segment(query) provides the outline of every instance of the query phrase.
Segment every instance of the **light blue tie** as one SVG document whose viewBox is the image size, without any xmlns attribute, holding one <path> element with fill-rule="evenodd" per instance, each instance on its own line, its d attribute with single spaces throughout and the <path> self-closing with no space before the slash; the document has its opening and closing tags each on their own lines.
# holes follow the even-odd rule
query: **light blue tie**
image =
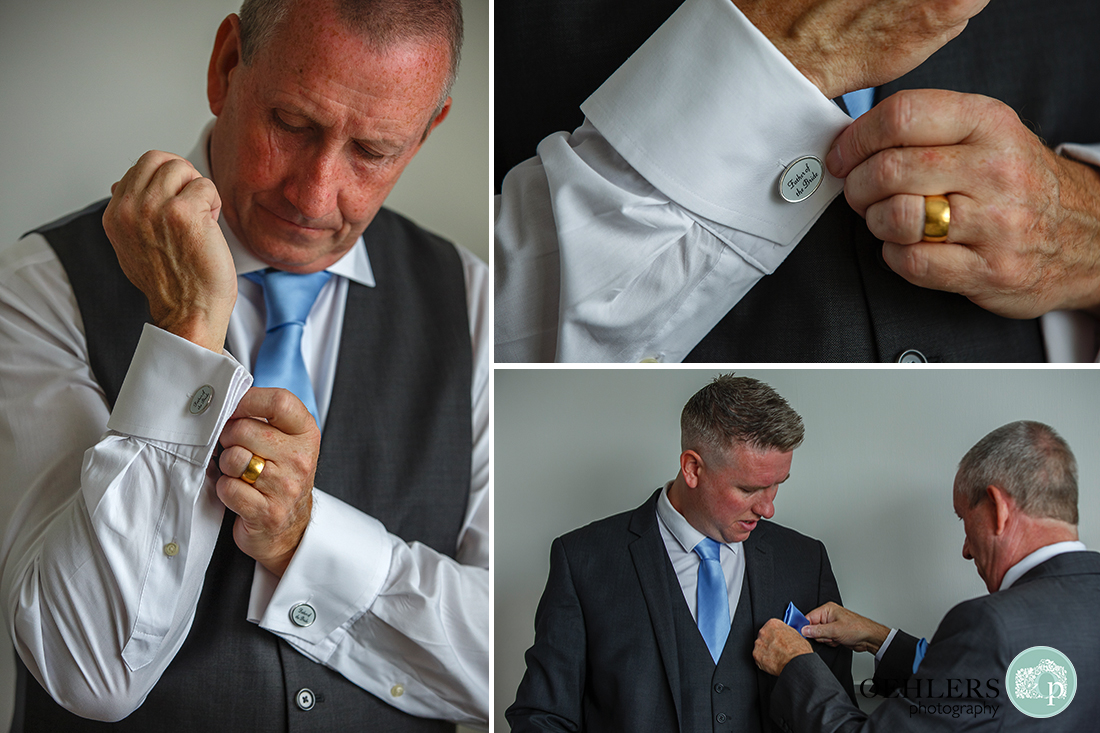
<svg viewBox="0 0 1100 733">
<path fill-rule="evenodd" d="M 875 89 L 873 87 L 847 93 L 842 95 L 850 115 L 854 120 L 870 110 L 873 105 Z"/>
<path fill-rule="evenodd" d="M 701 559 L 698 572 L 697 595 L 697 623 L 701 634 L 715 663 L 717 664 L 730 629 L 731 621 L 729 610 L 729 601 L 724 574 L 720 562 L 720 545 L 712 539 L 706 537 L 693 548 Z"/>
<path fill-rule="evenodd" d="M 254 371 L 254 385 L 260 387 L 282 387 L 294 393 L 316 419 L 318 414 L 314 390 L 302 355 L 301 344 L 306 319 L 320 291 L 332 274 L 325 271 L 304 275 L 269 269 L 261 272 L 249 273 L 245 277 L 260 284 L 263 289 L 266 311 L 266 333 L 258 354 Z"/>
</svg>

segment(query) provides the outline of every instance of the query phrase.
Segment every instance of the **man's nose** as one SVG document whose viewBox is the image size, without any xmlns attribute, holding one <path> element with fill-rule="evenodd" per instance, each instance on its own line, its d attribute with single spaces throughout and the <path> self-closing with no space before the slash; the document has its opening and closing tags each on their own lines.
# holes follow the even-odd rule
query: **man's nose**
<svg viewBox="0 0 1100 733">
<path fill-rule="evenodd" d="M 761 517 L 765 519 L 770 519 L 774 514 L 774 503 L 775 493 L 769 490 L 760 493 L 763 495 L 753 508 L 754 512 Z"/>
<path fill-rule="evenodd" d="M 312 152 L 306 159 L 294 161 L 284 188 L 284 195 L 295 207 L 302 216 L 310 220 L 319 220 L 324 218 L 336 209 L 340 183 L 339 162 L 334 154 L 328 151 Z"/>
</svg>

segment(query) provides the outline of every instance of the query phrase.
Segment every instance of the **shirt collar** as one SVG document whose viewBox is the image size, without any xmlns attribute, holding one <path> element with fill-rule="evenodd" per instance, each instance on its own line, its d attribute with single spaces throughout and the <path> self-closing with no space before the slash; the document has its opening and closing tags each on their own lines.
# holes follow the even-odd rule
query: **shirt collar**
<svg viewBox="0 0 1100 733">
<path fill-rule="evenodd" d="M 706 537 L 706 536 L 691 525 L 672 505 L 667 495 L 673 482 L 669 481 L 664 487 L 657 501 L 657 513 L 662 521 L 687 554 L 693 552 L 695 546 Z M 718 543 L 723 544 L 736 554 L 740 550 L 741 542 L 735 543 Z"/>
<path fill-rule="evenodd" d="M 350 250 L 339 260 L 325 269 L 329 272 L 339 275 L 368 287 L 374 287 L 376 283 L 363 239 L 361 235 Z M 269 267 L 242 245 L 226 222 L 225 216 L 220 216 L 219 225 L 230 249 L 238 276 Z M 203 177 L 211 178 L 208 154 L 210 137 L 215 121 L 211 120 L 204 128 L 196 145 L 187 159 Z"/>
<path fill-rule="evenodd" d="M 1081 541 L 1064 541 L 1042 547 L 1026 556 L 1008 570 L 1005 574 L 998 590 L 1005 590 L 1012 586 L 1017 580 L 1030 570 L 1058 555 L 1069 552 L 1086 551 L 1087 547 Z"/>
</svg>

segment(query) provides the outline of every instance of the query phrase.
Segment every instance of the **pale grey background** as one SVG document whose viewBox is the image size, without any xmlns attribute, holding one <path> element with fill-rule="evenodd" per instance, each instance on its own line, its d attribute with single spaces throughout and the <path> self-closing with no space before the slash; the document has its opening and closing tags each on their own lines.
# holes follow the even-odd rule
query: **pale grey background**
<svg viewBox="0 0 1100 733">
<path fill-rule="evenodd" d="M 195 145 L 202 127 L 212 117 L 206 101 L 206 71 L 216 31 L 223 18 L 238 9 L 240 0 L 188 0 L 184 3 L 141 0 L 0 0 L 0 246 L 13 242 L 26 231 L 109 195 L 109 188 L 146 149 L 162 149 L 186 156 Z M 435 130 L 386 201 L 387 205 L 488 260 L 491 223 L 489 129 L 489 0 L 464 0 L 466 40 L 449 118 Z M 0 731 L 7 731 L 11 713 L 13 668 L 10 645 L 0 638 Z M 6 525 L 15 497 L 0 496 L 0 531 Z"/>
<path fill-rule="evenodd" d="M 808 437 L 795 453 L 791 476 L 777 493 L 775 520 L 825 542 L 846 606 L 878 620 L 930 638 L 945 611 L 962 600 L 985 593 L 985 586 L 961 552 L 964 530 L 952 511 L 951 486 L 958 461 L 971 446 L 993 428 L 1021 418 L 1052 424 L 1068 442 L 1079 460 L 1081 539 L 1092 549 L 1100 549 L 1100 457 L 1096 450 L 1097 406 L 1100 402 L 1100 372 L 1093 370 L 740 370 L 736 373 L 762 379 L 778 391 L 803 417 Z M 502 713 L 512 701 L 524 668 L 523 653 L 533 640 L 533 616 L 546 579 L 551 539 L 597 519 L 634 508 L 678 471 L 680 410 L 689 397 L 717 372 L 689 370 L 497 370 L 495 377 L 495 721 L 498 731 L 508 730 Z M 872 655 L 857 653 L 853 675 L 857 682 L 872 675 Z"/>
</svg>

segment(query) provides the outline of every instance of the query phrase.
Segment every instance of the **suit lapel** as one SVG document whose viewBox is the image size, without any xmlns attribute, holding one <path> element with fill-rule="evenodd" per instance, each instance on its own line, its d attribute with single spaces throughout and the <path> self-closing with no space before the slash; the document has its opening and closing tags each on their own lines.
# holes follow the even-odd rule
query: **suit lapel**
<svg viewBox="0 0 1100 733">
<path fill-rule="evenodd" d="M 635 537 L 630 540 L 629 549 L 652 623 L 659 650 L 673 698 L 679 728 L 683 728 L 681 685 L 677 657 L 672 605 L 668 590 L 667 567 L 669 563 L 656 518 L 656 501 L 660 489 L 644 505 L 635 510 L 630 520 L 629 529 Z"/>
<path fill-rule="evenodd" d="M 745 555 L 746 571 L 751 603 L 752 628 L 757 631 L 771 616 L 769 609 L 775 609 L 775 586 L 774 563 L 770 545 L 766 538 L 766 526 L 762 522 L 743 544 Z M 762 671 L 757 670 L 759 698 L 763 730 L 769 730 L 768 708 L 769 678 Z"/>
</svg>

